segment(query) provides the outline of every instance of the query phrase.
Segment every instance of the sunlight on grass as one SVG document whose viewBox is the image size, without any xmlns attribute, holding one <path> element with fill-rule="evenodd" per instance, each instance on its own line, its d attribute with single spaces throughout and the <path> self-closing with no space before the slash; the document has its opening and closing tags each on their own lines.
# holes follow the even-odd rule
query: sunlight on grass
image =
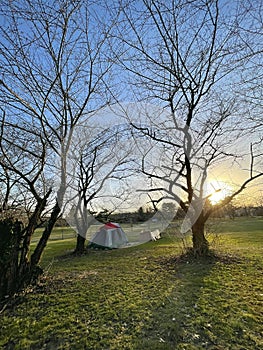
<svg viewBox="0 0 263 350">
<path fill-rule="evenodd" d="M 262 227 L 263 219 L 253 218 L 221 222 L 215 225 L 220 233 L 218 242 L 213 248 L 222 255 L 218 258 L 212 257 L 206 260 L 184 259 L 178 260 L 182 247 L 178 238 L 171 233 L 157 242 L 150 242 L 140 246 L 117 250 L 101 251 L 90 251 L 86 256 L 76 257 L 70 256 L 75 244 L 75 239 L 50 241 L 41 264 L 47 270 L 37 287 L 17 299 L 15 305 L 6 308 L 1 314 L 0 349 L 7 349 L 129 349 L 133 350 L 156 349 L 242 349 L 262 349 L 262 303 L 263 299 L 262 282 Z"/>
</svg>

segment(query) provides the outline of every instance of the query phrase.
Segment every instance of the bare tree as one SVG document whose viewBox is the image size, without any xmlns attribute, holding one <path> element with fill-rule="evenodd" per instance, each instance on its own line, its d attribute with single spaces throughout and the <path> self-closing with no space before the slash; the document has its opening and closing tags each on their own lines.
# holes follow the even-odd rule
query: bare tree
<svg viewBox="0 0 263 350">
<path fill-rule="evenodd" d="M 248 125 L 250 131 L 261 132 L 263 131 L 262 111 L 262 101 L 263 93 L 262 84 L 263 74 L 262 70 L 263 38 L 262 25 L 263 27 L 263 19 L 262 15 L 263 9 L 263 5 L 261 1 L 242 1 L 236 22 L 237 30 L 237 35 L 240 42 L 240 46 L 244 52 L 243 59 L 245 57 L 248 64 L 247 69 L 243 70 L 243 65 L 241 65 L 237 76 L 237 83 L 234 87 L 237 98 L 239 98 L 239 104 L 241 104 L 246 112 L 245 117 L 249 120 Z"/>
<path fill-rule="evenodd" d="M 34 231 L 41 222 L 41 218 L 45 210 L 51 193 L 51 189 L 47 189 L 42 181 L 42 177 L 46 161 L 46 146 L 38 131 L 33 128 L 29 131 L 23 124 L 18 122 L 14 125 L 6 120 L 5 112 L 3 114 L 0 121 L 1 128 L 0 137 L 0 160 L 1 186 L 2 192 L 0 216 L 2 228 L 1 237 L 1 247 L 3 250 L 1 260 L 0 298 L 6 295 L 11 295 L 38 276 L 40 270 L 36 265 L 32 265 L 29 257 L 30 245 Z M 3 256 L 9 257 L 4 260 Z"/>
<path fill-rule="evenodd" d="M 115 20 L 108 19 L 104 6 L 96 2 L 74 1 L 56 1 L 30 0 L 22 2 L 16 1 L 1 1 L 0 52 L 1 75 L 0 80 L 0 100 L 6 114 L 1 126 L 3 137 L 7 128 L 11 128 L 14 136 L 17 132 L 25 138 L 16 140 L 16 147 L 21 152 L 12 154 L 12 145 L 9 143 L 9 154 L 3 146 L 1 158 L 4 171 L 11 171 L 27 183 L 27 188 L 36 200 L 35 211 L 47 205 L 52 208 L 49 219 L 42 235 L 30 259 L 31 268 L 38 264 L 54 225 L 60 213 L 67 186 L 68 154 L 75 128 L 80 122 L 88 125 L 90 115 L 110 102 L 110 98 L 107 94 L 108 88 L 114 83 L 114 76 L 110 73 L 113 64 L 108 47 L 108 40 Z M 38 188 L 37 182 L 40 177 L 46 181 L 48 177 L 54 200 L 47 202 L 51 189 Z M 34 145 L 37 141 L 43 153 L 39 155 L 32 148 L 30 133 L 35 134 Z M 5 207 L 10 186 L 6 177 L 6 198 L 3 203 Z M 28 160 L 30 153 L 33 160 Z"/>
<path fill-rule="evenodd" d="M 250 75 L 250 80 L 262 74 L 262 67 L 251 70 L 251 66 L 259 51 L 247 55 L 247 48 L 240 35 L 240 19 L 246 26 L 245 13 L 255 14 L 255 8 L 245 8 L 218 1 L 161 1 L 143 0 L 139 2 L 134 1 L 122 2 L 122 25 L 118 26 L 115 34 L 126 50 L 119 63 L 124 68 L 125 76 L 133 87 L 134 95 L 139 96 L 138 101 L 144 100 L 163 108 L 163 114 L 155 115 L 152 110 L 144 114 L 144 123 L 132 122 L 134 128 L 161 149 L 162 155 L 153 163 L 148 157 L 149 152 L 142 157 L 142 172 L 151 180 L 152 186 L 148 191 L 154 192 L 162 190 L 164 198 L 176 201 L 184 211 L 190 222 L 185 222 L 181 230 L 192 230 L 194 253 L 201 255 L 207 254 L 209 247 L 205 234 L 205 224 L 212 212 L 227 204 L 250 183 L 263 175 L 259 160 L 260 151 L 256 151 L 254 146 L 247 145 L 251 159 L 246 180 L 230 195 L 220 203 L 212 206 L 209 200 L 212 194 L 204 193 L 209 169 L 221 161 L 227 159 L 237 160 L 241 154 L 236 152 L 237 140 L 246 134 L 248 119 L 242 116 L 249 108 L 239 104 L 239 100 L 235 92 L 234 86 L 240 88 L 249 86 L 244 79 L 237 79 L 236 75 L 243 71 Z"/>
<path fill-rule="evenodd" d="M 118 189 L 122 189 L 122 182 L 130 176 L 133 162 L 132 155 L 132 146 L 130 142 L 127 148 L 127 137 L 124 131 L 123 125 L 116 125 L 105 128 L 101 128 L 98 134 L 94 137 L 94 131 L 89 128 L 82 127 L 71 147 L 72 151 L 70 156 L 72 172 L 71 177 L 70 191 L 68 191 L 66 205 L 71 207 L 70 214 L 67 218 L 71 225 L 76 227 L 77 235 L 77 241 L 75 253 L 81 255 L 84 251 L 87 231 L 91 224 L 98 223 L 94 217 L 92 210 L 94 201 L 101 202 L 105 204 L 112 213 L 122 204 L 129 194 L 126 186 L 124 192 L 120 196 L 120 191 L 117 191 L 119 199 L 114 192 L 110 190 L 109 181 L 116 181 L 118 184 Z M 78 144 L 78 148 L 74 146 L 74 143 Z M 108 202 L 110 197 L 110 203 Z"/>
</svg>

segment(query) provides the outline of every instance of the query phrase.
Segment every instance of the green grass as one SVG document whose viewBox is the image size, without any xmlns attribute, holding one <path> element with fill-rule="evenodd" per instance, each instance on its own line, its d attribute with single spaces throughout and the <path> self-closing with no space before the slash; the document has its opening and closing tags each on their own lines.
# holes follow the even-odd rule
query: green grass
<svg viewBox="0 0 263 350">
<path fill-rule="evenodd" d="M 76 236 L 76 232 L 70 227 L 55 227 L 52 232 L 50 237 L 50 241 L 55 240 L 62 240 L 66 239 L 73 238 Z M 33 243 L 38 241 L 42 234 L 43 230 L 43 228 L 38 228 L 35 232 L 32 239 Z"/>
<path fill-rule="evenodd" d="M 90 251 L 88 255 L 80 257 L 70 256 L 76 242 L 73 238 L 49 242 L 42 264 L 46 272 L 36 289 L 29 290 L 1 313 L 0 349 L 95 349 L 167 350 L 173 349 L 254 350 L 263 348 L 262 310 L 263 292 L 262 288 L 263 256 L 263 218 L 250 218 L 231 221 L 217 221 L 213 227 L 219 234 L 213 247 L 220 257 L 207 259 L 202 261 L 188 258 L 178 259 L 182 249 L 178 239 L 171 234 L 158 241 L 124 249 L 107 251 Z"/>
</svg>

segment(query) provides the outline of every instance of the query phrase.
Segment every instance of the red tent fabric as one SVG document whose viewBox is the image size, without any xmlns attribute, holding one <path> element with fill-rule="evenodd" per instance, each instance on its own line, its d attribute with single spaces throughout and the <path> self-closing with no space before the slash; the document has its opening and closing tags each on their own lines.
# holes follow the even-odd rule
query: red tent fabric
<svg viewBox="0 0 263 350">
<path fill-rule="evenodd" d="M 128 240 L 126 235 L 118 223 L 113 223 L 109 222 L 100 228 L 94 235 L 91 239 L 88 246 L 93 247 L 107 248 L 111 249 L 114 248 L 118 248 L 122 246 L 126 246 L 128 244 Z"/>
<path fill-rule="evenodd" d="M 115 228 L 119 228 L 119 226 L 113 223 L 109 222 L 110 223 L 106 223 L 104 226 L 105 229 Z"/>
</svg>

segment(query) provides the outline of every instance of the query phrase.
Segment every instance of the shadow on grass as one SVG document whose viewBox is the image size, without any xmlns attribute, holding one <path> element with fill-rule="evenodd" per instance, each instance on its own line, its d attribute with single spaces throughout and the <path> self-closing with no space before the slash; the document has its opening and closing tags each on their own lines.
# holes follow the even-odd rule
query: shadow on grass
<svg viewBox="0 0 263 350">
<path fill-rule="evenodd" d="M 93 251 L 86 255 L 79 257 L 72 257 L 70 246 L 66 246 L 68 253 L 62 251 L 59 243 L 54 260 L 54 265 L 36 291 L 25 296 L 24 302 L 14 308 L 3 313 L 0 341 L 4 349 L 12 348 L 10 344 L 15 340 L 18 349 L 54 349 L 133 350 L 162 350 L 181 349 L 238 350 L 259 349 L 260 326 L 255 326 L 261 316 L 258 303 L 258 314 L 254 313 L 250 303 L 255 306 L 260 288 L 260 261 L 248 260 L 227 255 L 212 255 L 205 259 L 197 258 L 188 255 L 174 256 L 180 250 L 167 239 L 163 239 L 160 243 L 152 242 L 134 248 L 106 251 Z M 254 343 L 248 337 L 254 337 Z M 56 250 L 52 243 L 52 251 Z M 243 286 L 243 292 L 238 292 Z"/>
<path fill-rule="evenodd" d="M 211 337 L 207 337 L 207 332 L 210 326 L 207 316 L 203 310 L 204 314 L 200 315 L 199 301 L 206 283 L 206 279 L 210 275 L 211 271 L 217 263 L 230 264 L 239 262 L 239 259 L 233 256 L 224 255 L 219 256 L 212 253 L 206 258 L 195 257 L 190 254 L 181 255 L 180 257 L 159 259 L 160 264 L 164 266 L 167 270 L 174 271 L 174 286 L 171 291 L 154 311 L 152 315 L 151 322 L 144 328 L 140 342 L 135 340 L 134 349 L 158 349 L 162 350 L 181 349 L 224 349 L 215 345 Z M 217 283 L 216 281 L 208 287 L 212 290 L 217 288 Z"/>
</svg>

